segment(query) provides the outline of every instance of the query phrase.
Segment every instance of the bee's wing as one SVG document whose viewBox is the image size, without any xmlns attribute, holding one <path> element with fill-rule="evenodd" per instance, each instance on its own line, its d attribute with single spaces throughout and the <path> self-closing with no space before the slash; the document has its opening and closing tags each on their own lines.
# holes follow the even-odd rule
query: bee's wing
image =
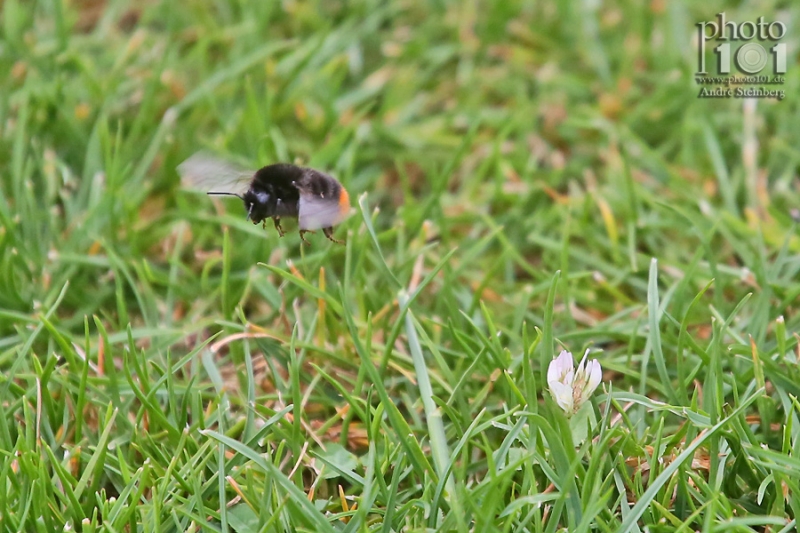
<svg viewBox="0 0 800 533">
<path fill-rule="evenodd" d="M 228 194 L 241 195 L 247 190 L 254 174 L 254 171 L 246 169 L 235 164 L 221 159 L 204 152 L 198 152 L 179 165 L 177 169 L 181 177 L 181 183 L 184 188 L 201 191 L 211 194 Z"/>
</svg>

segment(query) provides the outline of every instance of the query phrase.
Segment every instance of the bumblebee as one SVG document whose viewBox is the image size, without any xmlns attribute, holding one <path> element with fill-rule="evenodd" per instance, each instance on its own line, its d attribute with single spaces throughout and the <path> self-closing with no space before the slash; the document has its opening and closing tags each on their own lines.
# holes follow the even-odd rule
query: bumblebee
<svg viewBox="0 0 800 533">
<path fill-rule="evenodd" d="M 286 235 L 280 223 L 283 218 L 297 218 L 300 236 L 304 243 L 309 244 L 304 235 L 319 229 L 333 242 L 342 243 L 333 237 L 333 227 L 346 219 L 350 211 L 350 204 L 348 192 L 337 179 L 319 170 L 283 163 L 265 166 L 254 172 L 239 169 L 224 161 L 199 153 L 189 158 L 178 167 L 183 183 L 192 187 L 205 189 L 208 195 L 219 195 L 236 196 L 242 200 L 249 220 L 256 224 L 266 225 L 266 220 L 271 218 L 280 236 Z"/>
</svg>

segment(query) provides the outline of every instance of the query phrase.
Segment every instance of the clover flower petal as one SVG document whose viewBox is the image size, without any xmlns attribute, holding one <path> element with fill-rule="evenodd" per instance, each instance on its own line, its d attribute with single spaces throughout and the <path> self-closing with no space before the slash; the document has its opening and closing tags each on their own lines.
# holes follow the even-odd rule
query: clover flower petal
<svg viewBox="0 0 800 533">
<path fill-rule="evenodd" d="M 602 380 L 602 370 L 599 362 L 595 359 L 587 361 L 589 350 L 587 349 L 576 370 L 575 368 L 572 354 L 566 350 L 562 350 L 559 355 L 552 360 L 548 368 L 547 376 L 548 386 L 552 397 L 568 416 L 575 414 L 583 404 L 587 402 Z"/>
</svg>

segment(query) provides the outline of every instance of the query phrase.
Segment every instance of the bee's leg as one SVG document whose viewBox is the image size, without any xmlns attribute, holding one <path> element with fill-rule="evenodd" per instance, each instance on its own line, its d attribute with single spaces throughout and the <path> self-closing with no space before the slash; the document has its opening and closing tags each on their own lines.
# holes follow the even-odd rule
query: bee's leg
<svg viewBox="0 0 800 533">
<path fill-rule="evenodd" d="M 299 231 L 301 240 L 307 245 L 310 245 L 310 242 L 305 239 L 304 234 L 307 233 L 316 233 L 313 231 L 305 230 L 301 230 Z"/>
<path fill-rule="evenodd" d="M 274 218 L 273 216 L 274 225 L 278 232 L 280 237 L 283 237 L 285 234 L 280 224 L 280 218 L 279 216 L 275 216 Z"/>
<path fill-rule="evenodd" d="M 331 227 L 327 227 L 322 230 L 324 234 L 327 238 L 335 243 L 340 244 L 344 244 L 344 241 L 341 241 L 334 238 L 332 234 L 333 230 L 333 228 Z"/>
</svg>

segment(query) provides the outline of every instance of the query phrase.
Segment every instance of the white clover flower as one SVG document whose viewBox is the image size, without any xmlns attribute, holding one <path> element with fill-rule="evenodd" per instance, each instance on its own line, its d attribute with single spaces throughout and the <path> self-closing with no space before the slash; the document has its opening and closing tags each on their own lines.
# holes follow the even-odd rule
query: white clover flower
<svg viewBox="0 0 800 533">
<path fill-rule="evenodd" d="M 558 405 L 570 416 L 576 413 L 589 398 L 601 382 L 602 372 L 599 361 L 593 359 L 585 365 L 589 350 L 588 348 L 576 371 L 575 369 L 572 354 L 566 350 L 562 350 L 558 357 L 553 359 L 548 368 L 547 380 L 551 395 Z"/>
</svg>

